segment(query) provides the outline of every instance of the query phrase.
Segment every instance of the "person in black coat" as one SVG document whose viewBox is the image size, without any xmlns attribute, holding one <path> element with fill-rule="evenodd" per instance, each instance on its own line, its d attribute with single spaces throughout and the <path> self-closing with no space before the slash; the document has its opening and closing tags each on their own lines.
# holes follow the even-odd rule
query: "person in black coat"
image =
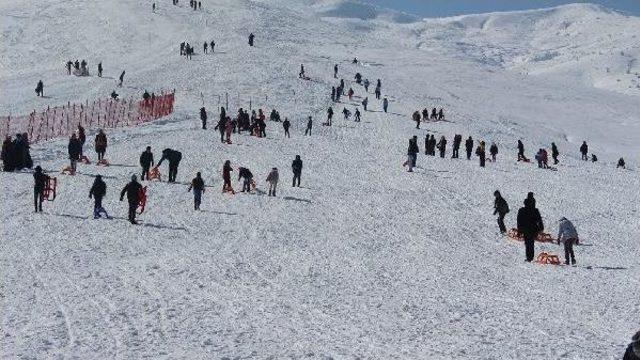
<svg viewBox="0 0 640 360">
<path fill-rule="evenodd" d="M 472 154 L 474 142 L 471 136 L 469 136 L 465 143 L 465 147 L 467 158 L 467 160 L 470 160 Z"/>
<path fill-rule="evenodd" d="M 301 160 L 300 155 L 296 155 L 296 156 L 292 163 L 293 179 L 293 187 L 300 187 L 301 174 L 303 166 L 303 161 Z"/>
<path fill-rule="evenodd" d="M 307 126 L 305 130 L 305 136 L 307 135 L 311 136 L 311 132 L 313 125 L 313 121 L 311 116 L 309 116 L 308 119 Z"/>
<path fill-rule="evenodd" d="M 74 133 L 70 139 L 68 145 L 68 153 L 70 161 L 70 165 L 73 173 L 75 174 L 77 167 L 77 163 L 82 153 L 82 144 L 78 138 L 75 133 Z"/>
<path fill-rule="evenodd" d="M 106 194 L 106 184 L 102 179 L 102 175 L 97 175 L 91 188 L 89 194 L 89 198 L 94 198 L 94 219 L 99 219 L 102 212 L 105 216 L 105 217 L 109 218 L 109 216 L 105 210 L 102 205 L 102 200 Z"/>
<path fill-rule="evenodd" d="M 222 117 L 222 115 L 219 120 L 214 129 L 219 131 L 221 138 L 221 142 L 224 143 L 225 141 L 224 136 L 226 128 L 226 117 Z"/>
<path fill-rule="evenodd" d="M 49 182 L 50 177 L 42 172 L 42 168 L 40 166 L 36 166 L 34 174 L 33 173 L 34 179 L 34 204 L 35 212 L 42 212 L 42 203 L 44 199 L 44 191 L 46 187 L 48 180 Z"/>
<path fill-rule="evenodd" d="M 580 152 L 582 156 L 582 160 L 587 161 L 588 161 L 588 155 L 587 157 L 588 151 L 588 146 L 585 140 L 582 144 L 580 147 Z"/>
<path fill-rule="evenodd" d="M 192 192 L 190 191 L 193 190 L 194 196 L 194 210 L 199 211 L 202 199 L 202 195 L 205 191 L 205 184 L 200 172 L 197 172 L 196 177 L 192 181 L 188 189 L 188 192 Z"/>
<path fill-rule="evenodd" d="M 128 219 L 131 224 L 137 224 L 135 217 L 136 215 L 136 211 L 139 205 L 141 198 L 142 185 L 137 182 L 136 175 L 132 175 L 131 180 L 122 190 L 120 194 L 120 201 L 123 201 L 125 194 L 126 194 L 128 202 Z"/>
<path fill-rule="evenodd" d="M 151 147 L 147 146 L 146 150 L 141 154 L 139 161 L 142 168 L 142 171 L 141 180 L 145 180 L 145 176 L 146 176 L 148 180 L 149 172 L 150 167 L 154 165 L 154 161 L 153 154 L 151 151 Z"/>
<path fill-rule="evenodd" d="M 202 129 L 205 130 L 206 130 L 207 118 L 207 113 L 205 107 L 201 107 L 203 108 L 200 108 L 200 116 L 202 123 Z"/>
<path fill-rule="evenodd" d="M 501 234 L 505 234 L 507 231 L 506 227 L 504 223 L 504 219 L 506 215 L 509 211 L 509 207 L 505 199 L 502 197 L 500 192 L 496 190 L 494 193 L 495 200 L 494 201 L 494 215 L 499 215 L 497 220 Z"/>
<path fill-rule="evenodd" d="M 626 350 L 624 355 L 623 360 L 640 360 L 640 331 L 639 331 L 632 337 L 632 341 L 628 346 Z"/>
<path fill-rule="evenodd" d="M 521 140 L 518 140 L 517 144 L 518 152 L 518 161 L 525 161 L 529 160 L 525 157 L 524 153 L 525 151 L 524 146 Z"/>
<path fill-rule="evenodd" d="M 282 124 L 284 129 L 284 133 L 285 137 L 291 138 L 290 137 L 289 129 L 290 127 L 290 121 L 285 116 L 285 119 Z"/>
<path fill-rule="evenodd" d="M 557 165 L 559 162 L 558 158 L 559 154 L 559 151 L 556 144 L 552 142 L 551 146 L 552 156 L 554 163 L 554 165 Z"/>
<path fill-rule="evenodd" d="M 534 258 L 534 243 L 535 239 L 540 232 L 544 230 L 544 227 L 539 210 L 536 207 L 536 203 L 532 193 L 530 193 L 524 203 L 524 207 L 519 210 L 517 217 L 517 228 L 520 234 L 522 234 L 524 238 L 526 253 L 526 261 L 531 262 Z"/>
<path fill-rule="evenodd" d="M 239 181 L 243 179 L 243 185 L 242 192 L 251 192 L 251 183 L 253 178 L 253 174 L 252 173 L 249 169 L 242 167 L 238 168 L 239 174 L 238 181 Z"/>
<path fill-rule="evenodd" d="M 452 158 L 459 158 L 459 149 L 461 145 L 462 139 L 462 135 L 457 134 L 454 136 L 453 145 L 453 151 Z"/>
<path fill-rule="evenodd" d="M 409 144 L 407 152 L 408 157 L 407 162 L 408 168 L 409 166 L 408 172 L 412 172 L 414 167 L 416 166 L 417 159 L 417 155 L 419 152 L 419 148 L 417 144 L 417 136 L 412 136 L 414 137 L 409 140 Z"/>
<path fill-rule="evenodd" d="M 168 148 L 163 150 L 162 154 L 162 158 L 160 160 L 157 165 L 159 167 L 165 159 L 169 164 L 169 169 L 168 182 L 175 182 L 177 177 L 178 169 L 179 164 L 182 158 L 181 152 Z"/>
</svg>

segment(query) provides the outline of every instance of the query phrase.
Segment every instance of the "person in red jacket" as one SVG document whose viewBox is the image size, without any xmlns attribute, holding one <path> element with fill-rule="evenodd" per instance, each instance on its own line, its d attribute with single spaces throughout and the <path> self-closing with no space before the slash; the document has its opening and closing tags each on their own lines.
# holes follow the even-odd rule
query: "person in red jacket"
<svg viewBox="0 0 640 360">
<path fill-rule="evenodd" d="M 224 193 L 226 192 L 230 192 L 235 195 L 235 192 L 232 187 L 231 182 L 231 171 L 233 171 L 229 160 L 226 160 L 223 167 L 223 182 L 224 180 L 222 192 Z"/>
</svg>

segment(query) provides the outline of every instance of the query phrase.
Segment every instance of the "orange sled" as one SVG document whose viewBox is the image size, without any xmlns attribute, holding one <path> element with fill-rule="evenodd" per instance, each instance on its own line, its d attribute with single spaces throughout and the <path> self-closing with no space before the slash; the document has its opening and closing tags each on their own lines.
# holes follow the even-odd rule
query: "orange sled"
<svg viewBox="0 0 640 360">
<path fill-rule="evenodd" d="M 544 252 L 543 252 L 538 255 L 538 256 L 536 260 L 537 263 L 547 265 L 560 265 L 560 261 L 558 256 Z"/>
<path fill-rule="evenodd" d="M 146 186 L 142 188 L 139 194 L 140 201 L 139 202 L 137 214 L 142 214 L 144 211 L 146 206 L 147 198 L 147 188 Z"/>
<path fill-rule="evenodd" d="M 148 174 L 147 179 L 150 181 L 161 181 L 161 174 L 158 168 L 159 167 L 154 167 Z"/>
<path fill-rule="evenodd" d="M 523 235 L 517 230 L 517 229 L 513 228 L 509 230 L 507 234 L 510 239 L 519 241 L 523 241 L 524 239 Z M 550 234 L 546 233 L 540 233 L 534 241 L 546 243 L 554 242 L 553 238 Z"/>
</svg>

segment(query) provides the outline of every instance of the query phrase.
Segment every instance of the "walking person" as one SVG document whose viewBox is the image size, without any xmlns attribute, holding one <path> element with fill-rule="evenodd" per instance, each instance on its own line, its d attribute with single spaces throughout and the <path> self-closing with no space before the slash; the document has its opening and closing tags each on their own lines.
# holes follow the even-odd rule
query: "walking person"
<svg viewBox="0 0 640 360">
<path fill-rule="evenodd" d="M 145 176 L 148 180 L 149 175 L 149 171 L 150 167 L 154 165 L 154 161 L 153 154 L 151 151 L 151 147 L 147 146 L 145 151 L 141 154 L 139 161 L 140 164 L 142 168 L 141 180 L 145 181 Z"/>
<path fill-rule="evenodd" d="M 282 124 L 283 125 L 284 133 L 285 137 L 290 138 L 289 127 L 290 129 L 290 121 L 285 116 L 285 119 Z"/>
<path fill-rule="evenodd" d="M 119 82 L 118 86 L 121 87 L 122 87 L 123 81 L 125 75 L 125 71 L 123 69 L 123 71 L 119 77 Z"/>
<path fill-rule="evenodd" d="M 559 154 L 559 151 L 556 144 L 553 141 L 551 145 L 552 154 L 552 158 L 554 162 L 554 165 L 557 165 L 559 162 L 558 158 Z"/>
<path fill-rule="evenodd" d="M 107 139 L 106 135 L 102 129 L 101 128 L 95 138 L 95 150 L 97 154 L 98 158 L 98 162 L 104 160 L 104 156 L 106 152 L 107 144 Z"/>
<path fill-rule="evenodd" d="M 472 154 L 474 142 L 473 138 L 470 136 L 469 136 L 465 143 L 465 147 L 467 158 L 467 160 L 470 160 Z"/>
<path fill-rule="evenodd" d="M 307 135 L 311 136 L 311 132 L 313 124 L 312 116 L 309 116 L 308 119 L 307 126 L 305 130 L 305 136 Z"/>
<path fill-rule="evenodd" d="M 576 263 L 573 247 L 574 245 L 579 243 L 579 239 L 577 231 L 573 223 L 564 217 L 561 217 L 559 224 L 559 231 L 557 239 L 558 245 L 562 243 L 564 244 L 565 260 L 565 264 L 568 265 L 571 260 L 571 265 L 575 265 Z"/>
<path fill-rule="evenodd" d="M 266 180 L 269 184 L 269 191 L 268 196 L 272 196 L 275 197 L 276 195 L 276 190 L 279 179 L 278 169 L 275 166 L 268 175 Z"/>
<path fill-rule="evenodd" d="M 417 136 L 413 136 L 409 141 L 409 144 L 407 152 L 407 160 L 405 163 L 406 166 L 408 166 L 408 172 L 413 172 L 413 169 L 416 165 L 417 159 L 417 155 L 419 152 L 419 148 L 417 144 Z"/>
<path fill-rule="evenodd" d="M 201 172 L 197 172 L 196 177 L 192 180 L 187 192 L 191 192 L 193 189 L 194 201 L 194 210 L 199 211 L 202 199 L 202 195 L 205 191 L 205 184 L 201 176 Z"/>
<path fill-rule="evenodd" d="M 440 139 L 437 145 L 437 147 L 439 150 L 440 157 L 443 158 L 445 157 L 446 147 L 447 141 L 443 134 Z"/>
<path fill-rule="evenodd" d="M 581 159 L 585 161 L 588 161 L 588 155 L 587 157 L 588 151 L 588 146 L 585 140 L 582 144 L 580 147 L 580 152 L 582 156 Z"/>
<path fill-rule="evenodd" d="M 490 145 L 490 153 L 492 161 L 493 162 L 495 162 L 497 157 L 498 151 L 498 147 L 495 143 L 492 143 L 491 147 Z"/>
<path fill-rule="evenodd" d="M 293 181 L 293 187 L 300 187 L 301 174 L 303 166 L 303 162 L 301 159 L 300 155 L 296 155 L 296 156 L 292 163 Z"/>
<path fill-rule="evenodd" d="M 476 155 L 479 157 L 480 167 L 485 167 L 486 159 L 485 141 L 481 141 L 477 149 L 476 150 Z"/>
<path fill-rule="evenodd" d="M 33 175 L 34 179 L 34 204 L 35 212 L 42 212 L 42 204 L 44 200 L 44 193 L 47 183 L 50 178 L 48 175 L 44 174 L 40 166 L 36 166 L 35 171 Z"/>
<path fill-rule="evenodd" d="M 389 102 L 387 98 L 385 97 L 383 100 L 383 110 L 386 114 L 388 111 Z"/>
<path fill-rule="evenodd" d="M 97 67 L 98 71 L 98 77 L 102 77 L 103 70 L 102 63 L 100 62 Z"/>
<path fill-rule="evenodd" d="M 202 129 L 205 130 L 206 130 L 207 120 L 207 113 L 205 107 L 201 107 L 200 110 L 200 117 L 202 125 Z"/>
<path fill-rule="evenodd" d="M 89 198 L 94 198 L 94 209 L 93 213 L 94 219 L 99 219 L 103 213 L 106 218 L 110 218 L 108 214 L 102 205 L 102 201 L 106 193 L 106 183 L 102 179 L 102 175 L 97 175 L 91 188 L 89 194 Z"/>
<path fill-rule="evenodd" d="M 504 235 L 507 231 L 506 227 L 504 223 L 504 219 L 507 214 L 510 210 L 508 205 L 506 201 L 497 189 L 494 193 L 495 200 L 494 201 L 494 215 L 498 215 L 497 221 L 498 223 L 500 232 Z"/>
<path fill-rule="evenodd" d="M 140 203 L 141 198 L 142 186 L 137 181 L 136 175 L 132 175 L 131 180 L 122 190 L 120 194 L 120 201 L 123 201 L 125 194 L 126 194 L 128 202 L 128 219 L 131 224 L 139 224 L 136 220 L 136 211 Z"/>
<path fill-rule="evenodd" d="M 539 233 L 544 230 L 544 227 L 539 210 L 536 207 L 536 202 L 533 196 L 533 193 L 529 193 L 527 198 L 524 201 L 524 206 L 519 211 L 517 217 L 517 228 L 519 233 L 523 235 L 525 244 L 526 256 L 526 261 L 529 262 L 533 261 L 534 257 L 534 242 Z"/>
</svg>

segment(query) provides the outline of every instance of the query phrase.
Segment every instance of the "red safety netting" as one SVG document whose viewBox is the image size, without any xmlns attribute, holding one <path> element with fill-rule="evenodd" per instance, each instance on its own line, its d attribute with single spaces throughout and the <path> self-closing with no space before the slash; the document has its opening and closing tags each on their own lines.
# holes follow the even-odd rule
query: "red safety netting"
<svg viewBox="0 0 640 360">
<path fill-rule="evenodd" d="M 76 129 L 79 124 L 88 129 L 95 128 L 112 128 L 134 126 L 161 118 L 172 113 L 175 99 L 175 93 L 167 93 L 144 100 L 125 99 L 121 100 L 98 100 L 91 103 L 87 102 L 78 104 L 69 103 L 61 107 L 48 108 L 40 113 L 35 111 L 28 115 L 20 116 L 0 116 L 0 139 L 4 139 L 8 135 L 14 135 L 20 133 L 27 133 L 30 143 L 63 137 L 67 137 Z"/>
</svg>

